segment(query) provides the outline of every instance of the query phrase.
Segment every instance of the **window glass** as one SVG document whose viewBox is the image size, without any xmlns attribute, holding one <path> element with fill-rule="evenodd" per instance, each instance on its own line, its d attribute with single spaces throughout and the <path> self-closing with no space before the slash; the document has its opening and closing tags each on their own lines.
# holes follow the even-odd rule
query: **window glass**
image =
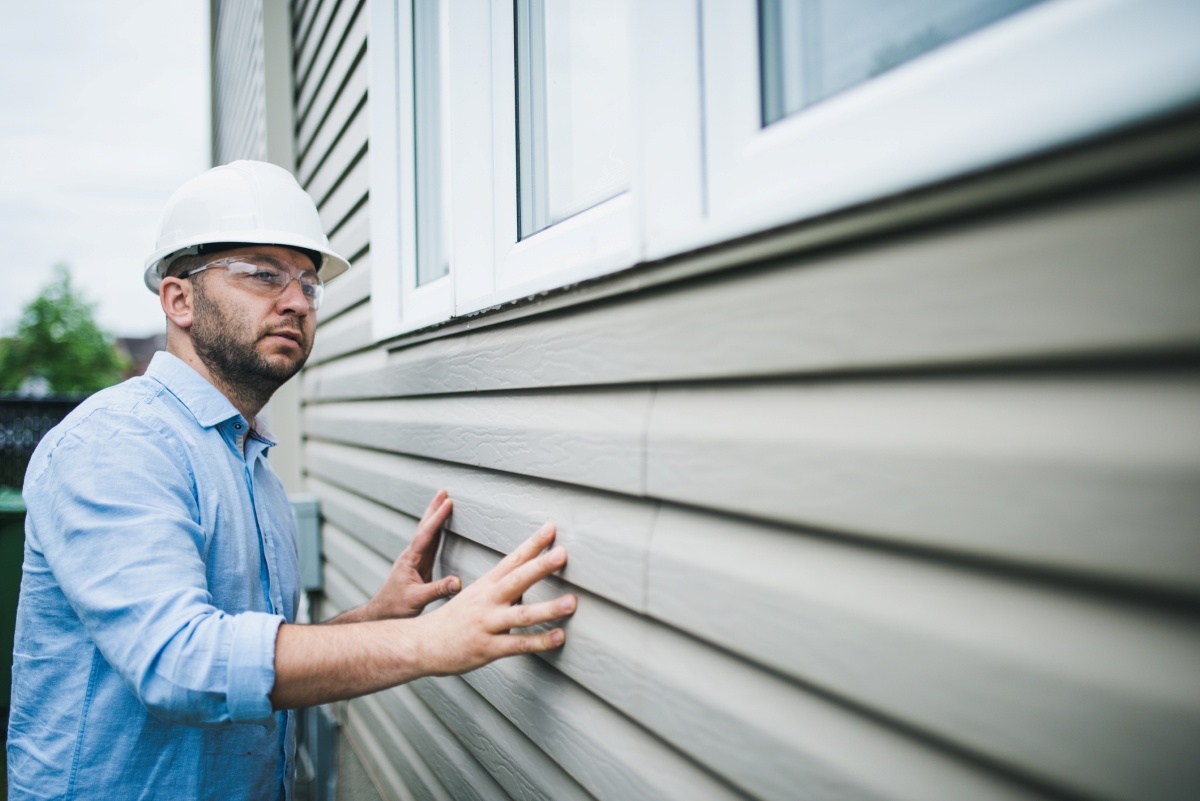
<svg viewBox="0 0 1200 801">
<path fill-rule="evenodd" d="M 420 286 L 447 275 L 449 271 L 447 251 L 443 244 L 442 197 L 441 186 L 440 59 L 439 0 L 413 0 L 413 48 L 414 104 L 416 257 L 416 285 Z"/>
<path fill-rule="evenodd" d="M 629 0 L 516 0 L 519 232 L 522 238 L 618 194 L 628 188 L 631 158 L 629 84 Z"/>
<path fill-rule="evenodd" d="M 763 122 L 764 126 L 911 60 L 927 52 L 1029 6 L 1040 0 L 759 0 Z"/>
</svg>

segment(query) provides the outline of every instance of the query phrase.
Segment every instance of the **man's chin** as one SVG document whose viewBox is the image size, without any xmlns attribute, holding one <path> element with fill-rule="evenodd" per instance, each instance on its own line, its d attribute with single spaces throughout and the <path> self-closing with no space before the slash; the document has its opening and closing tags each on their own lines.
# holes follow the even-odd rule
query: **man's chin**
<svg viewBox="0 0 1200 801">
<path fill-rule="evenodd" d="M 299 372 L 304 365 L 308 354 L 301 352 L 299 348 L 287 348 L 292 352 L 287 352 L 279 348 L 271 348 L 259 349 L 264 365 L 268 367 L 272 375 L 281 381 L 286 381 Z"/>
</svg>

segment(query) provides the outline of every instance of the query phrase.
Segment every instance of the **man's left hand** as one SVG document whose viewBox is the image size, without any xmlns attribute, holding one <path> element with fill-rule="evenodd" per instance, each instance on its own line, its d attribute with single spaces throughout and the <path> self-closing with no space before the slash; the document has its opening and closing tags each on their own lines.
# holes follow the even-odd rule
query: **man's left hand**
<svg viewBox="0 0 1200 801">
<path fill-rule="evenodd" d="M 462 587 L 459 577 L 449 576 L 432 582 L 433 567 L 444 524 L 451 514 L 453 502 L 449 500 L 445 490 L 440 490 L 429 505 L 410 543 L 395 561 L 381 589 L 367 604 L 343 614 L 331 621 L 339 623 L 414 617 L 420 614 L 430 602 L 456 594 Z"/>
</svg>

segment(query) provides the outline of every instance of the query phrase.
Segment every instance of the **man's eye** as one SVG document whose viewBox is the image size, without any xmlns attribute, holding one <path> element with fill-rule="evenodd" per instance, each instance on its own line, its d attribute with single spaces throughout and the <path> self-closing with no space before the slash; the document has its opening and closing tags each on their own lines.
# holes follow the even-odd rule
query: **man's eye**
<svg viewBox="0 0 1200 801">
<path fill-rule="evenodd" d="M 273 283 L 278 280 L 278 276 L 276 273 L 269 271 L 258 271 L 251 274 L 252 278 L 269 283 Z"/>
</svg>

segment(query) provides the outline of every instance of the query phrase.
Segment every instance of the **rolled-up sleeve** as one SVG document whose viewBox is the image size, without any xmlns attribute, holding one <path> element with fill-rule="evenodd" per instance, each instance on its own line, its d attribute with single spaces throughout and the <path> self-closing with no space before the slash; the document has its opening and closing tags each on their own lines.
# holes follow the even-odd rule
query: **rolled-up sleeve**
<svg viewBox="0 0 1200 801">
<path fill-rule="evenodd" d="M 63 435 L 39 463 L 39 474 L 27 476 L 25 493 L 34 547 L 40 550 L 63 592 L 95 645 L 139 701 L 156 717 L 185 725 L 204 726 L 253 722 L 267 724 L 273 719 L 269 695 L 274 683 L 274 647 L 281 616 L 264 612 L 229 614 L 215 607 L 208 585 L 205 556 L 208 543 L 197 500 L 196 480 L 180 447 L 165 430 L 131 414 L 100 410 Z"/>
</svg>

